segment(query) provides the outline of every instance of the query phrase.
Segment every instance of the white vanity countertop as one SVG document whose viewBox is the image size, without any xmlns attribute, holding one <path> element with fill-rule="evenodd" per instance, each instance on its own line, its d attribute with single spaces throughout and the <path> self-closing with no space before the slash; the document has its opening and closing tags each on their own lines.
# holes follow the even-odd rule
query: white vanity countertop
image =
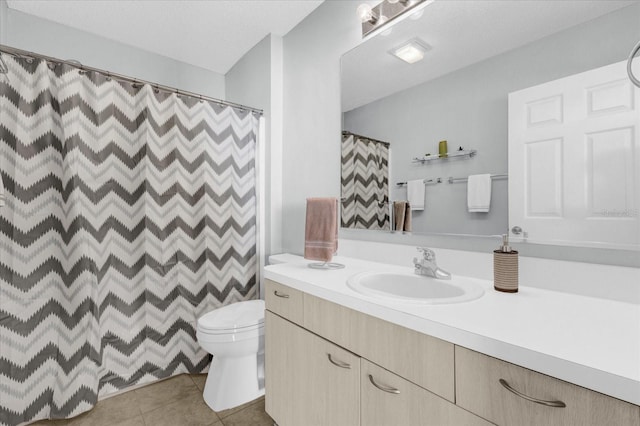
<svg viewBox="0 0 640 426">
<path fill-rule="evenodd" d="M 309 262 L 299 257 L 290 256 L 290 262 L 265 267 L 265 277 L 316 296 L 379 318 L 533 370 L 636 404 L 640 405 L 640 305 L 521 286 L 518 293 L 510 294 L 494 291 L 492 281 L 476 280 L 485 290 L 485 294 L 477 300 L 457 304 L 439 305 L 409 305 L 365 296 L 350 289 L 345 281 L 354 274 L 367 271 L 394 272 L 412 272 L 413 268 L 385 264 L 344 257 L 335 257 L 333 261 L 345 264 L 346 268 L 337 270 L 317 270 L 306 267 Z"/>
</svg>

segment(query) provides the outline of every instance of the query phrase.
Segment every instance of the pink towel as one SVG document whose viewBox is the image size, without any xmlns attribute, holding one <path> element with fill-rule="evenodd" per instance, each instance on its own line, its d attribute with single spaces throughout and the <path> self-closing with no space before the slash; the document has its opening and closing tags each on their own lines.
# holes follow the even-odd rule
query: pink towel
<svg viewBox="0 0 640 426">
<path fill-rule="evenodd" d="M 308 198 L 306 209 L 305 239 L 304 258 L 319 261 L 330 262 L 334 253 L 337 251 L 338 241 L 337 198 Z"/>
<path fill-rule="evenodd" d="M 411 207 L 409 201 L 393 201 L 393 207 L 394 223 L 393 230 L 403 231 L 407 232 L 411 232 Z"/>
</svg>

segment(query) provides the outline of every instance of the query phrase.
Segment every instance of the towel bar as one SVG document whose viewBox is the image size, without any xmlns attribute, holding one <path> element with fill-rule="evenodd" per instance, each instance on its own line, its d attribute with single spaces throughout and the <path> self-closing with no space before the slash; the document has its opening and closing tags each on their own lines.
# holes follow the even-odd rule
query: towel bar
<svg viewBox="0 0 640 426">
<path fill-rule="evenodd" d="M 426 185 L 442 183 L 442 179 L 439 177 L 436 179 L 424 179 L 423 182 Z M 398 186 L 402 186 L 407 185 L 407 184 L 406 180 L 405 182 L 397 182 L 396 185 Z"/>
<path fill-rule="evenodd" d="M 464 182 L 468 181 L 468 177 L 460 178 L 449 177 L 448 179 L 448 183 L 450 184 L 460 182 Z M 491 179 L 505 179 L 509 178 L 507 174 L 493 174 L 495 175 L 491 175 Z"/>
</svg>

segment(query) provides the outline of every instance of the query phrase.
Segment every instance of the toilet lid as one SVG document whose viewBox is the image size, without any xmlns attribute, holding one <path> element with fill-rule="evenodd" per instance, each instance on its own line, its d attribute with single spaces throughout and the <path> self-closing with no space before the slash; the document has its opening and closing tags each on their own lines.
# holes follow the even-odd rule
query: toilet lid
<svg viewBox="0 0 640 426">
<path fill-rule="evenodd" d="M 214 331 L 227 330 L 231 331 L 240 329 L 255 328 L 263 325 L 265 305 L 263 300 L 246 301 L 239 302 L 224 306 L 207 313 L 198 319 L 198 325 L 201 330 L 209 330 Z"/>
</svg>

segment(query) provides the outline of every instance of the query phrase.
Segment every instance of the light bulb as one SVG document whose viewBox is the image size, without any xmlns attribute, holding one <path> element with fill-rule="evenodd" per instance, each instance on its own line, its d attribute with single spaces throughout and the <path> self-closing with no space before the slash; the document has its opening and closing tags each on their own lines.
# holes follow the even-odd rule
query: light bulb
<svg viewBox="0 0 640 426">
<path fill-rule="evenodd" d="M 363 3 L 364 4 L 359 5 L 356 11 L 357 14 L 360 19 L 362 23 L 369 21 L 373 18 L 373 14 L 371 6 Z"/>
</svg>

